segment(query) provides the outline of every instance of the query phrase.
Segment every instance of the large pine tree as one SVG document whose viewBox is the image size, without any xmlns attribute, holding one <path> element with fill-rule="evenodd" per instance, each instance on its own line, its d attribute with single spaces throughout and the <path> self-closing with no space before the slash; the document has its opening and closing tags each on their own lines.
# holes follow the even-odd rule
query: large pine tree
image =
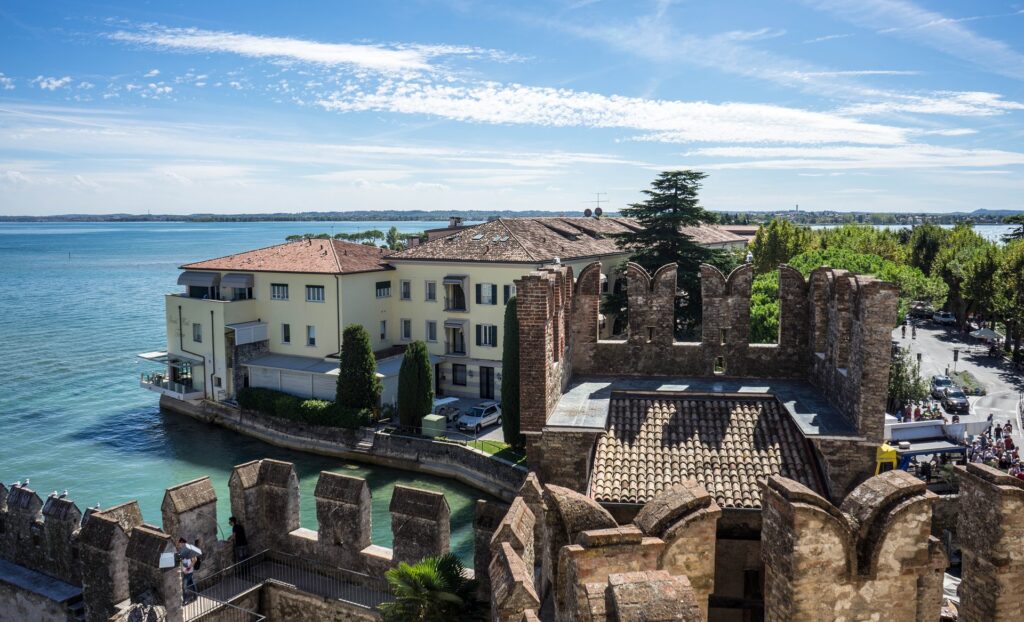
<svg viewBox="0 0 1024 622">
<path fill-rule="evenodd" d="M 415 341 L 407 346 L 399 372 L 397 409 L 400 425 L 406 428 L 419 429 L 423 417 L 429 414 L 433 407 L 434 392 L 431 366 L 426 345 L 423 341 Z"/>
<path fill-rule="evenodd" d="M 516 448 L 521 448 L 525 445 L 524 439 L 520 431 L 519 328 L 516 297 L 512 296 L 508 301 L 505 308 L 502 363 L 501 405 L 502 411 L 502 425 L 505 442 Z"/>
<path fill-rule="evenodd" d="M 340 360 L 336 402 L 339 407 L 358 410 L 365 409 L 377 409 L 382 385 L 376 374 L 376 362 L 372 349 L 369 335 L 363 325 L 353 324 L 344 329 Z"/>
<path fill-rule="evenodd" d="M 679 231 L 681 227 L 692 227 L 716 222 L 715 216 L 700 205 L 698 196 L 705 173 L 691 170 L 662 172 L 649 188 L 643 192 L 648 198 L 621 210 L 622 216 L 635 219 L 642 229 L 616 235 L 617 245 L 632 254 L 630 259 L 652 273 L 665 264 L 678 263 L 677 284 L 679 295 L 676 300 L 676 334 L 678 339 L 691 334 L 700 323 L 701 311 L 701 299 L 699 269 L 700 263 L 725 264 L 726 260 L 722 253 L 699 245 Z"/>
</svg>

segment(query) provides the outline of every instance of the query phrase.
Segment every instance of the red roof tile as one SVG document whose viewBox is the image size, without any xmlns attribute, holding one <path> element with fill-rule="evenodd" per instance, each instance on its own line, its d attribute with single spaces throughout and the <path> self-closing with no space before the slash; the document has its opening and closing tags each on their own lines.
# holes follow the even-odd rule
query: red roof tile
<svg viewBox="0 0 1024 622">
<path fill-rule="evenodd" d="M 182 265 L 181 269 L 210 270 L 231 270 L 265 272 L 313 273 L 336 274 L 356 273 L 390 269 L 385 262 L 385 249 L 338 240 L 311 239 L 287 243 L 208 260 Z"/>
</svg>

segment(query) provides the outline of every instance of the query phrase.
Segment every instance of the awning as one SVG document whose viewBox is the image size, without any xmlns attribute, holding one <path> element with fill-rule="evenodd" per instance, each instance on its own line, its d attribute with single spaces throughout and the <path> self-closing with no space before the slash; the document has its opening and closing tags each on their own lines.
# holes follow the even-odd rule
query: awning
<svg viewBox="0 0 1024 622">
<path fill-rule="evenodd" d="M 177 284 L 181 285 L 203 287 L 215 287 L 220 282 L 220 273 L 211 272 L 186 271 L 178 276 Z"/>
<path fill-rule="evenodd" d="M 447 319 L 444 323 L 444 328 L 455 328 L 464 329 L 468 321 L 464 319 Z"/>
<path fill-rule="evenodd" d="M 166 363 L 169 361 L 173 362 L 178 361 L 182 361 L 200 365 L 204 364 L 204 359 L 197 357 L 176 353 L 169 353 L 165 351 L 154 351 L 137 354 L 137 357 L 155 363 Z"/>
<path fill-rule="evenodd" d="M 457 285 L 463 285 L 465 281 L 468 277 L 468 275 L 449 275 L 443 278 L 443 284 L 448 285 L 448 284 Z"/>
<path fill-rule="evenodd" d="M 221 287 L 227 287 L 244 289 L 253 287 L 254 278 L 252 274 L 240 273 L 229 273 L 223 276 L 220 283 Z"/>
</svg>

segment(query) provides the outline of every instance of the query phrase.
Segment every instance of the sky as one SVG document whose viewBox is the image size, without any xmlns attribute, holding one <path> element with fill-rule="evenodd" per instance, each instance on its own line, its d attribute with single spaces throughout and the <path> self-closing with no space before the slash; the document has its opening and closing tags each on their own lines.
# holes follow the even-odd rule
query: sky
<svg viewBox="0 0 1024 622">
<path fill-rule="evenodd" d="M 407 0 L 400 2 L 190 2 L 10 0 L 0 5 L 0 215 L 87 213 L 229 213 L 405 209 L 540 209 L 571 215 L 598 204 L 613 211 L 638 200 L 659 171 L 688 168 L 707 172 L 701 200 L 709 210 L 743 211 L 784 209 L 905 212 L 1024 208 L 1024 1 L 829 0 L 677 2 Z"/>
</svg>

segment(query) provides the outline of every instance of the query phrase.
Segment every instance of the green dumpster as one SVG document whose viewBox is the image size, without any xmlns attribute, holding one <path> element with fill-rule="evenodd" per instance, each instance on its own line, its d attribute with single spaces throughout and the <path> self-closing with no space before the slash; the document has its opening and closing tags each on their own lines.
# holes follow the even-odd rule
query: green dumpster
<svg viewBox="0 0 1024 622">
<path fill-rule="evenodd" d="M 444 416 L 433 414 L 423 417 L 421 424 L 422 436 L 433 438 L 444 436 L 446 432 L 446 420 Z"/>
</svg>

